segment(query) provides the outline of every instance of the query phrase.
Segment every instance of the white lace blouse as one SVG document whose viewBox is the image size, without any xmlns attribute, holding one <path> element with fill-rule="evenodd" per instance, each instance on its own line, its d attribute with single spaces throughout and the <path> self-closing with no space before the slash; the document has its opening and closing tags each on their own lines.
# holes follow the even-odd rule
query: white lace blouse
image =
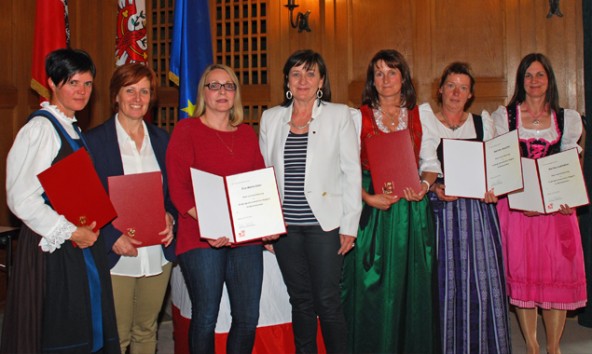
<svg viewBox="0 0 592 354">
<path fill-rule="evenodd" d="M 569 109 L 564 109 L 564 125 L 563 134 L 561 138 L 561 152 L 573 148 L 577 148 L 579 154 L 582 150 L 578 143 L 582 133 L 582 122 L 580 114 L 577 111 Z M 522 126 L 520 116 L 520 109 L 517 109 L 516 115 L 520 139 L 542 139 L 550 142 L 556 140 L 558 135 L 555 126 L 556 119 L 555 114 L 551 115 L 552 121 L 549 127 L 542 129 L 527 129 Z M 495 125 L 495 136 L 501 135 L 509 131 L 507 111 L 505 106 L 499 106 L 497 110 L 491 115 Z"/>
<path fill-rule="evenodd" d="M 7 173 L 6 186 L 8 208 L 26 225 L 42 237 L 39 245 L 44 252 L 51 252 L 61 247 L 61 244 L 67 240 L 76 229 L 75 225 L 67 221 L 64 216 L 59 214 L 46 204 L 42 196 L 44 191 L 38 180 L 37 175 L 51 166 L 52 162 L 59 152 L 61 145 L 60 137 L 49 120 L 43 117 L 34 117 L 19 131 L 7 158 Z M 73 126 L 76 119 L 67 117 L 55 106 L 51 105 L 47 102 L 42 102 L 41 107 L 53 114 L 73 139 L 80 139 Z"/>
<path fill-rule="evenodd" d="M 441 165 L 437 155 L 437 150 L 442 138 L 459 139 L 472 139 L 476 138 L 476 133 L 473 119 L 473 115 L 469 113 L 469 117 L 462 126 L 455 130 L 450 129 L 438 120 L 429 103 L 425 103 L 419 106 L 419 113 L 422 126 L 422 140 L 420 154 L 420 173 L 425 171 L 438 173 L 439 178 L 443 176 Z M 483 139 L 485 141 L 492 139 L 495 135 L 495 129 L 492 118 L 488 112 L 484 110 L 481 114 L 484 132 Z"/>
</svg>

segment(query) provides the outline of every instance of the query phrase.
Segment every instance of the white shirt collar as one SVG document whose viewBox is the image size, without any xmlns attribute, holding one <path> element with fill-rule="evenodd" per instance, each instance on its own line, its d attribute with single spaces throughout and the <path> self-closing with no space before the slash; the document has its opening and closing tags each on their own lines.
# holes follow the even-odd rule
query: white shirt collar
<svg viewBox="0 0 592 354">
<path fill-rule="evenodd" d="M 119 113 L 115 114 L 115 121 L 116 131 L 118 139 L 118 141 L 122 142 L 126 142 L 133 141 L 121 124 L 118 119 L 118 114 Z M 145 143 L 148 138 L 148 131 L 145 123 L 142 119 L 143 130 L 144 132 L 144 141 Z"/>
<path fill-rule="evenodd" d="M 63 123 L 68 123 L 66 124 L 71 125 L 77 121 L 76 117 L 71 117 L 73 118 L 67 117 L 56 105 L 52 105 L 47 101 L 45 101 L 40 104 L 42 108 L 48 111 L 54 115 L 59 121 Z"/>
</svg>

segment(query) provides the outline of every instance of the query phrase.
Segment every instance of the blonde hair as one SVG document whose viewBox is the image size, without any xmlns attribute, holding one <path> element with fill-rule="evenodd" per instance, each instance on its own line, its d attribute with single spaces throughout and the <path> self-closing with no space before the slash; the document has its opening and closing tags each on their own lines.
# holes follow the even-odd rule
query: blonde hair
<svg viewBox="0 0 592 354">
<path fill-rule="evenodd" d="M 236 126 L 243 122 L 244 115 L 241 98 L 239 81 L 236 75 L 230 67 L 222 64 L 212 64 L 205 69 L 200 79 L 198 86 L 197 106 L 193 117 L 199 117 L 205 114 L 206 109 L 205 100 L 205 86 L 208 75 L 213 71 L 218 69 L 226 72 L 230 77 L 236 88 L 233 105 L 230 111 L 230 123 L 232 126 Z"/>
</svg>

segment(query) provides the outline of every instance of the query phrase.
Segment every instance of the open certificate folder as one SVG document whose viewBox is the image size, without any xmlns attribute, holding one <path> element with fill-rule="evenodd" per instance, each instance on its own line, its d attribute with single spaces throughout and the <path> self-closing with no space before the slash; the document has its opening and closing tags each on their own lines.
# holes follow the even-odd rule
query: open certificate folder
<svg viewBox="0 0 592 354">
<path fill-rule="evenodd" d="M 77 226 L 90 225 L 94 220 L 97 224 L 95 230 L 99 229 L 116 217 L 116 212 L 95 170 L 89 155 L 83 147 L 42 172 L 37 176 L 54 210 L 65 217 L 69 221 Z"/>
<path fill-rule="evenodd" d="M 493 189 L 496 196 L 506 194 L 522 188 L 523 184 L 518 135 L 518 131 L 514 130 L 485 142 L 448 139 L 442 139 L 443 148 L 445 191 L 445 195 L 480 199 L 484 197 L 486 191 Z"/>
<path fill-rule="evenodd" d="M 273 235 L 286 233 L 285 224 L 275 175 L 273 167 L 223 177 L 191 168 L 191 173 L 201 238 L 216 239 L 222 237 L 227 237 L 234 243 L 239 243 L 254 240 Z"/>
<path fill-rule="evenodd" d="M 415 157 L 411 137 L 408 130 L 403 130 L 385 134 L 376 135 L 366 140 L 366 146 L 371 172 L 373 185 L 375 194 L 390 194 L 402 197 L 404 188 L 411 188 L 417 192 L 421 190 L 417 163 Z"/>
<path fill-rule="evenodd" d="M 535 160 L 522 157 L 522 165 L 524 177 L 524 189 L 508 195 L 510 209 L 529 211 L 535 211 L 541 213 L 552 213 L 558 211 L 563 203 L 571 207 L 575 207 L 590 204 L 577 150 L 575 148 Z"/>
<path fill-rule="evenodd" d="M 165 230 L 166 226 L 162 178 L 161 171 L 142 173 L 108 177 L 109 193 L 110 198 L 117 212 L 118 216 L 113 222 L 113 226 L 123 233 L 142 242 L 138 247 L 142 247 L 160 244 L 165 235 L 158 235 L 161 231 Z"/>
</svg>

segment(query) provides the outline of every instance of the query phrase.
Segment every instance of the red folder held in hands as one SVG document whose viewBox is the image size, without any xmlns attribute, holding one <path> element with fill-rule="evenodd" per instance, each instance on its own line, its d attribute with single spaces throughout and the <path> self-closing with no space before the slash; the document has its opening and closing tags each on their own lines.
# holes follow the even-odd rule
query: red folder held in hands
<svg viewBox="0 0 592 354">
<path fill-rule="evenodd" d="M 366 141 L 367 154 L 370 166 L 373 185 L 375 194 L 389 194 L 398 196 L 402 198 L 404 196 L 403 189 L 410 187 L 418 194 L 421 189 L 417 164 L 410 134 L 408 130 L 403 130 L 385 134 L 375 135 Z"/>
<path fill-rule="evenodd" d="M 99 229 L 113 219 L 117 214 L 95 170 L 89 155 L 85 149 L 82 148 L 58 162 L 37 176 L 54 210 L 60 214 L 65 216 L 67 220 L 78 226 L 89 225 L 95 220 L 97 224 L 95 230 Z"/>
<path fill-rule="evenodd" d="M 164 236 L 158 234 L 162 231 L 165 230 L 166 226 L 163 191 L 162 186 L 162 176 L 160 171 L 152 172 L 108 177 L 109 191 L 109 196 L 117 212 L 118 217 L 113 221 L 113 225 L 124 234 L 134 238 L 142 242 L 138 247 L 142 247 L 160 244 Z"/>
</svg>

